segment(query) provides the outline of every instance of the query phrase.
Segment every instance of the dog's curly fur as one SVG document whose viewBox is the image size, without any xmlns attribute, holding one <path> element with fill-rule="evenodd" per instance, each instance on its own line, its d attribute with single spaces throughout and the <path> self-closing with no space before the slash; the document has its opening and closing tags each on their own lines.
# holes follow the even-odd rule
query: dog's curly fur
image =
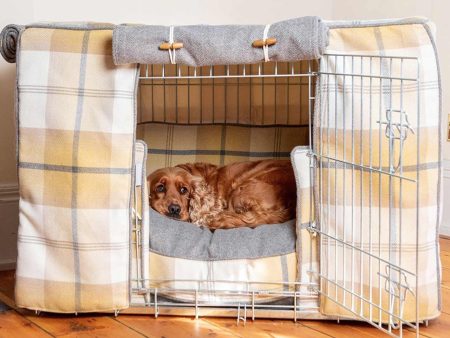
<svg viewBox="0 0 450 338">
<path fill-rule="evenodd" d="M 174 167 L 157 170 L 148 177 L 151 206 L 160 213 L 176 218 L 214 229 L 221 228 L 231 228 L 245 226 L 253 227 L 262 224 L 279 223 L 284 222 L 295 217 L 296 197 L 296 186 L 292 167 L 289 161 L 281 160 L 263 160 L 257 161 L 238 162 L 221 167 L 205 163 L 184 164 Z M 181 207 L 179 214 L 175 215 L 168 213 L 169 206 L 174 204 Z"/>
</svg>

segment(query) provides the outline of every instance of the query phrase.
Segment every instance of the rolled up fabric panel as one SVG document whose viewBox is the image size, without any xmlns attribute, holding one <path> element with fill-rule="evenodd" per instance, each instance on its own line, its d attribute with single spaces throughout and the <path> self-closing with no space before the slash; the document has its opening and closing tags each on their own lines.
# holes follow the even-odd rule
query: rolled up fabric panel
<svg viewBox="0 0 450 338">
<path fill-rule="evenodd" d="M 0 52 L 3 57 L 7 62 L 12 63 L 16 63 L 16 54 L 18 41 L 20 33 L 24 28 L 23 26 L 11 24 L 6 26 L 5 26 L 0 34 Z"/>
<path fill-rule="evenodd" d="M 322 55 L 328 44 L 328 28 L 319 17 L 303 17 L 274 23 L 269 26 L 259 25 L 246 26 L 242 25 L 218 26 L 201 25 L 197 26 L 174 26 L 172 37 L 169 26 L 123 25 L 115 27 L 113 35 L 113 58 L 116 65 L 131 63 L 154 64 L 167 64 L 175 59 L 177 64 L 195 66 L 256 63 L 265 60 L 264 49 L 252 46 L 253 41 L 276 38 L 276 43 L 268 47 L 268 58 L 273 61 L 293 61 L 317 59 Z M 159 49 L 162 43 L 182 43 L 184 47 L 170 51 L 176 54 L 176 58 L 171 57 L 168 50 Z M 267 36 L 263 36 L 266 28 Z"/>
</svg>

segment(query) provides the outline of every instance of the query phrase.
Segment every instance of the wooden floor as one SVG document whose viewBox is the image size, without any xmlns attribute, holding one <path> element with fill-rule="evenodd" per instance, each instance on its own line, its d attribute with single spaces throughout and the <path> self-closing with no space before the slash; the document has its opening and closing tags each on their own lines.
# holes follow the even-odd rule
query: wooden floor
<svg viewBox="0 0 450 338">
<path fill-rule="evenodd" d="M 13 298 L 14 271 L 0 272 L 0 337 L 94 337 L 178 337 L 294 337 L 350 337 L 354 338 L 386 336 L 367 324 L 358 322 L 342 322 L 338 324 L 332 321 L 302 321 L 295 323 L 290 320 L 265 320 L 247 321 L 246 325 L 237 325 L 235 319 L 213 318 L 201 318 L 197 320 L 189 318 L 175 317 L 160 317 L 156 319 L 149 316 L 121 315 L 117 317 L 104 315 L 81 315 L 77 316 L 65 315 L 42 314 L 38 316 L 33 312 L 15 308 Z M 421 326 L 420 332 L 422 337 L 450 337 L 450 239 L 441 239 L 441 255 L 443 270 L 442 290 L 443 304 L 443 312 L 439 318 L 430 322 L 428 327 Z M 404 337 L 413 337 L 414 333 L 406 331 Z M 7 305 L 11 308 L 4 310 L 2 303 Z"/>
</svg>

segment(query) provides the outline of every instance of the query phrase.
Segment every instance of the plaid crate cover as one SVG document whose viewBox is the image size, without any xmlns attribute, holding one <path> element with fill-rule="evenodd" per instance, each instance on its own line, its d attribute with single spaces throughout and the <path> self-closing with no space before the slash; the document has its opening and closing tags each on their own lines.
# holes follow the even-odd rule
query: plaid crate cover
<svg viewBox="0 0 450 338">
<path fill-rule="evenodd" d="M 330 44 L 326 53 L 333 54 L 417 57 L 409 60 L 333 56 L 324 57 L 321 62 L 321 72 L 328 73 L 320 76 L 319 94 L 315 112 L 314 141 L 316 152 L 326 157 L 317 164 L 316 181 L 316 195 L 321 230 L 346 242 L 418 275 L 418 291 L 413 276 L 407 273 L 405 277 L 378 260 L 348 246 L 324 236 L 320 242 L 321 274 L 330 280 L 321 279 L 322 292 L 330 297 L 322 296 L 320 311 L 326 315 L 357 318 L 361 315 L 370 320 L 386 322 L 390 320 L 388 314 L 371 305 L 370 301 L 385 310 L 389 310 L 389 287 L 396 296 L 400 294 L 395 283 L 390 284 L 385 276 L 391 275 L 391 280 L 410 286 L 413 293 L 418 296 L 419 320 L 431 319 L 439 315 L 441 306 L 440 291 L 440 269 L 438 232 L 441 216 L 442 135 L 439 72 L 433 37 L 434 27 L 424 19 L 407 19 L 394 22 L 366 22 L 336 25 L 330 31 Z M 401 187 L 398 178 L 392 178 L 392 190 L 389 176 L 326 159 L 332 157 L 389 172 L 389 141 L 385 134 L 385 124 L 380 128 L 377 121 L 386 121 L 386 111 L 390 109 L 397 115 L 401 109 L 406 112 L 414 134 L 409 130 L 403 146 L 402 171 L 395 174 L 416 180 L 417 163 L 417 149 L 420 153 L 419 184 L 403 180 Z M 407 291 L 403 314 L 397 297 L 391 298 L 392 312 L 408 321 L 416 321 L 415 295 Z M 354 76 L 330 75 L 335 72 L 358 74 L 362 73 L 399 78 L 419 78 L 419 81 L 403 81 Z M 399 163 L 399 142 L 394 144 L 394 167 Z M 343 287 L 363 295 L 362 299 L 342 290 Z M 419 265 L 416 272 L 416 248 L 418 249 Z M 417 184 L 419 189 L 418 209 L 416 203 Z M 400 117 L 393 115 L 393 122 L 400 122 Z M 418 216 L 418 234 L 415 233 Z M 338 304 L 344 304 L 348 310 Z"/>
<path fill-rule="evenodd" d="M 283 126 L 271 127 L 257 127 L 222 125 L 180 125 L 149 123 L 138 126 L 137 133 L 138 137 L 145 141 L 148 146 L 147 173 L 151 173 L 157 169 L 172 166 L 183 163 L 204 162 L 220 165 L 226 165 L 234 162 L 275 158 L 282 159 L 289 159 L 291 150 L 298 145 L 304 145 L 308 143 L 308 128 Z"/>
<path fill-rule="evenodd" d="M 130 248 L 132 209 L 135 106 L 136 65 L 114 66 L 111 59 L 111 26 L 85 25 L 68 25 L 61 27 L 46 24 L 27 28 L 21 35 L 18 56 L 18 86 L 17 91 L 19 176 L 20 182 L 20 218 L 16 290 L 16 302 L 20 307 L 55 312 L 105 311 L 126 308 L 129 302 L 129 272 L 135 274 L 140 263 L 141 276 L 147 278 L 150 268 L 145 218 L 142 224 L 144 257 L 129 264 L 130 254 L 137 253 Z M 424 319 L 438 316 L 440 307 L 438 246 L 436 237 L 440 216 L 440 177 L 441 173 L 440 136 L 439 78 L 429 24 L 418 20 L 393 23 L 363 23 L 331 24 L 329 52 L 418 56 L 421 64 L 420 98 L 422 114 L 421 132 L 420 213 L 420 318 Z M 149 143 L 147 170 L 189 161 L 208 161 L 222 165 L 237 160 L 280 157 L 287 158 L 292 147 L 307 143 L 307 128 L 291 126 L 171 125 L 143 124 L 138 134 Z M 315 148 L 329 151 L 330 139 L 321 139 L 317 136 L 328 130 L 333 138 L 334 125 L 326 124 L 328 112 L 336 110 L 340 117 L 347 108 L 335 107 L 329 98 L 336 91 L 340 98 L 347 97 L 349 92 L 342 82 L 334 83 L 321 75 L 315 122 Z M 318 281 L 309 277 L 306 263 L 312 254 L 312 264 L 323 269 L 335 263 L 329 259 L 327 242 L 311 238 L 306 229 L 299 226 L 299 257 L 297 279 L 306 283 Z M 310 223 L 315 211 L 307 210 L 309 186 L 306 179 L 301 184 L 299 206 L 302 213 L 300 225 Z M 353 317 L 351 313 L 336 305 L 332 300 L 322 297 L 320 310 L 325 315 Z M 411 236 L 407 236 L 400 244 L 404 253 L 403 263 L 411 270 L 413 245 Z M 347 174 L 347 180 L 321 182 L 326 187 L 352 190 Z M 415 223 L 410 199 L 406 200 L 404 224 Z M 292 155 L 298 166 L 305 166 L 305 152 L 298 148 Z M 331 59 L 322 59 L 321 68 L 332 71 L 337 69 Z M 363 270 L 360 286 L 367 290 L 368 271 Z M 356 208 L 360 215 L 366 215 L 367 199 Z M 136 156 L 144 161 L 145 146 L 138 146 Z M 381 237 L 377 245 L 386 253 L 386 237 Z M 410 99 L 417 88 L 413 86 L 406 90 L 405 97 Z M 414 157 L 406 156 L 404 165 L 415 166 Z M 372 205 L 372 212 L 385 209 L 387 201 L 383 196 L 381 209 Z M 336 150 L 341 155 L 349 150 L 339 143 Z M 356 310 L 370 317 L 370 310 L 365 306 Z M 362 83 L 357 92 L 367 94 L 367 87 Z M 337 219 L 333 226 L 342 232 L 342 223 Z M 365 153 L 355 153 L 356 158 L 366 159 Z M 348 200 L 343 201 L 339 208 L 348 208 Z M 414 319 L 411 312 L 404 314 L 408 320 Z M 336 300 L 343 302 L 342 294 L 337 293 Z M 386 182 L 381 181 L 382 189 L 386 192 Z M 326 176 L 327 168 L 321 167 L 322 174 Z M 322 202 L 322 210 L 327 208 L 327 202 Z M 326 215 L 320 214 L 319 220 L 326 219 Z M 322 284 L 324 293 L 329 286 Z M 371 319 L 378 320 L 374 311 Z M 342 266 L 342 255 L 337 262 Z M 342 283 L 342 274 L 336 278 Z"/>
<path fill-rule="evenodd" d="M 21 34 L 17 65 L 18 74 L 17 91 L 18 135 L 18 171 L 20 183 L 20 222 L 18 234 L 18 255 L 15 292 L 17 306 L 54 312 L 80 312 L 113 310 L 127 308 L 129 301 L 129 237 L 135 120 L 135 101 L 136 65 L 116 66 L 112 63 L 111 48 L 112 30 L 91 24 L 62 28 L 53 26 L 29 27 Z"/>
</svg>

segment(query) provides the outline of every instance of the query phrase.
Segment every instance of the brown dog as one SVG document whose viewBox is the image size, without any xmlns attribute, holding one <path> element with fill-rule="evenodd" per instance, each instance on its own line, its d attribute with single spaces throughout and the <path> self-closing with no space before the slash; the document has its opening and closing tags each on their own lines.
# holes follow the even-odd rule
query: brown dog
<svg viewBox="0 0 450 338">
<path fill-rule="evenodd" d="M 185 164 L 157 170 L 148 176 L 150 203 L 153 209 L 164 215 L 214 229 L 221 228 L 232 228 L 245 226 L 254 227 L 261 224 L 281 223 L 291 219 L 295 218 L 296 202 L 296 186 L 294 174 L 290 161 L 284 160 L 263 160 L 259 161 L 238 162 L 221 167 L 205 163 Z"/>
</svg>

